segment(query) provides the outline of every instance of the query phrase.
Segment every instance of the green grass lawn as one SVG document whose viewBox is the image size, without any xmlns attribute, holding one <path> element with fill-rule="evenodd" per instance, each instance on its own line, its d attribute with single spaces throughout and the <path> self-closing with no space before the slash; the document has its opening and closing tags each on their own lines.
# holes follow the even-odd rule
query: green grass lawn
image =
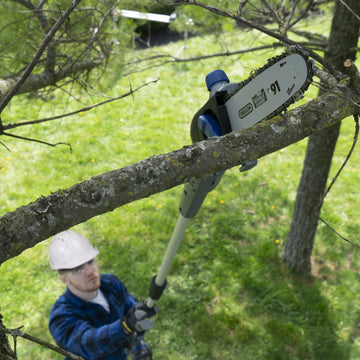
<svg viewBox="0 0 360 360">
<path fill-rule="evenodd" d="M 155 327 L 146 337 L 152 347 L 154 359 L 189 360 L 193 359 L 292 360 L 350 360 L 360 359 L 360 320 L 359 249 L 350 246 L 320 223 L 313 254 L 313 272 L 311 277 L 299 278 L 292 275 L 284 265 L 281 257 L 289 226 L 306 147 L 305 140 L 259 160 L 257 167 L 244 174 L 236 168 L 227 171 L 218 187 L 208 195 L 198 215 L 191 221 L 170 271 L 167 289 L 159 303 L 161 310 Z M 207 73 L 218 68 L 224 69 L 232 81 L 241 81 L 248 77 L 250 71 L 264 64 L 266 59 L 275 55 L 276 51 L 217 58 L 188 63 L 169 63 L 123 77 L 121 69 L 116 62 L 116 54 L 99 86 L 100 90 L 111 96 L 117 96 L 142 83 L 159 78 L 158 82 L 143 88 L 130 97 L 69 118 L 18 130 L 17 134 L 50 142 L 71 143 L 73 153 L 65 145 L 52 148 L 39 144 L 4 138 L 0 139 L 12 152 L 0 147 L 1 215 L 60 188 L 66 188 L 89 177 L 127 165 L 151 156 L 166 153 L 191 143 L 189 130 L 192 116 L 209 97 L 203 81 Z M 99 262 L 103 272 L 113 272 L 121 278 L 132 293 L 140 299 L 146 299 L 151 278 L 158 270 L 176 221 L 182 186 L 127 205 L 74 227 L 92 241 L 100 250 Z M 63 286 L 49 267 L 47 256 L 48 240 L 4 263 L 0 268 L 1 284 L 0 303 L 5 325 L 10 328 L 22 326 L 25 332 L 52 342 L 47 326 L 48 313 L 52 304 L 63 291 Z M 350 161 L 326 200 L 322 214 L 341 234 L 356 242 L 360 227 L 358 217 L 360 208 L 357 198 L 359 154 L 356 149 Z M 102 100 L 98 95 L 81 94 L 69 99 L 57 89 L 46 101 L 20 96 L 13 100 L 2 119 L 6 123 L 39 118 L 70 111 Z M 198 55 L 253 46 L 268 42 L 263 35 L 238 29 L 222 35 L 221 39 L 212 35 L 188 39 L 182 57 L 187 58 Z M 329 179 L 335 175 L 350 148 L 354 133 L 353 119 L 344 119 Z M 63 357 L 19 338 L 18 343 L 18 359 L 59 359 Z M 185 43 L 181 42 L 149 50 L 134 53 L 128 58 L 145 57 L 158 53 L 175 55 Z M 328 32 L 330 21 L 328 16 L 306 25 Z M 316 95 L 317 89 L 311 86 L 303 102 Z"/>
</svg>

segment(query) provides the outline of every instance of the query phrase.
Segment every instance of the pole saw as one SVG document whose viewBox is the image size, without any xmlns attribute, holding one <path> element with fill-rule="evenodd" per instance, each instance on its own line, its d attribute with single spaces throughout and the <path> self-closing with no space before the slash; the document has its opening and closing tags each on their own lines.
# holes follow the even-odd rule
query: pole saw
<svg viewBox="0 0 360 360">
<path fill-rule="evenodd" d="M 193 117 L 190 130 L 193 143 L 205 140 L 212 137 L 222 136 L 231 132 L 250 127 L 263 120 L 272 118 L 286 110 L 288 106 L 301 98 L 312 81 L 313 71 L 313 61 L 309 59 L 307 54 L 298 46 L 292 46 L 280 55 L 269 59 L 263 67 L 252 72 L 248 79 L 239 83 L 231 83 L 223 70 L 215 70 L 207 75 L 205 81 L 210 94 L 209 100 L 205 104 Z M 154 308 L 156 303 L 160 298 L 167 285 L 167 277 L 170 267 L 190 221 L 198 212 L 208 193 L 215 189 L 225 172 L 225 171 L 210 175 L 206 175 L 200 178 L 192 178 L 184 187 L 179 207 L 180 213 L 158 272 L 152 279 L 149 291 L 149 297 L 145 302 L 148 308 Z M 240 171 L 249 170 L 257 164 L 257 158 L 247 162 L 240 167 Z"/>
</svg>

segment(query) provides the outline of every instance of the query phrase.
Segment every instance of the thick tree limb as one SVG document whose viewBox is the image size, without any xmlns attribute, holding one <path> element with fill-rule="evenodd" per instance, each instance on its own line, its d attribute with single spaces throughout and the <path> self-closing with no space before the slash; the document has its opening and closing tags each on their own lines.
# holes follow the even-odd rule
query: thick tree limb
<svg viewBox="0 0 360 360">
<path fill-rule="evenodd" d="M 96 216 L 113 210 L 123 205 L 169 189 L 189 181 L 190 177 L 200 177 L 237 166 L 248 160 L 262 157 L 276 151 L 324 129 L 359 111 L 359 99 L 357 93 L 344 89 L 340 92 L 332 92 L 318 98 L 281 116 L 276 117 L 268 121 L 263 121 L 252 127 L 217 138 L 210 139 L 163 155 L 154 156 L 123 168 L 102 174 L 63 190 L 59 190 L 52 194 L 4 215 L 0 220 L 0 264 L 27 249 L 57 233 Z"/>
</svg>

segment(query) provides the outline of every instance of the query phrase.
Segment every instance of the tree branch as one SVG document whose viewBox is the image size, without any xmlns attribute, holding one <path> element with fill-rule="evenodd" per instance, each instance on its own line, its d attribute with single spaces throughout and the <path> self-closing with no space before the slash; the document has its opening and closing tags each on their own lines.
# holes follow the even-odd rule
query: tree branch
<svg viewBox="0 0 360 360">
<path fill-rule="evenodd" d="M 358 115 L 354 114 L 355 126 L 355 133 L 353 143 L 347 156 L 345 160 L 336 174 L 332 180 L 330 184 L 324 193 L 322 201 L 324 201 L 325 198 L 330 191 L 333 185 L 334 185 L 342 171 L 346 165 L 350 158 L 356 145 L 358 139 L 359 129 L 359 119 Z"/>
<path fill-rule="evenodd" d="M 62 142 L 58 142 L 53 144 L 48 142 L 36 139 L 30 138 L 25 137 L 12 134 L 6 132 L 2 132 L 2 135 L 15 138 L 21 140 L 29 141 L 31 142 L 35 142 L 49 146 L 54 147 L 58 146 L 59 145 L 67 145 L 69 148 L 70 152 L 72 152 L 72 149 L 71 144 Z"/>
<path fill-rule="evenodd" d="M 359 99 L 356 91 L 342 88 L 339 92 L 334 91 L 317 98 L 300 107 L 267 121 L 261 122 L 252 127 L 228 134 L 222 137 L 209 139 L 163 155 L 155 156 L 126 167 L 96 176 L 64 190 L 59 190 L 52 194 L 4 215 L 0 220 L 0 264 L 27 249 L 57 233 L 96 216 L 113 210 L 123 205 L 169 189 L 187 182 L 193 177 L 200 177 L 206 174 L 211 174 L 231 168 L 252 159 L 257 159 L 276 151 L 324 129 L 359 111 Z"/>
<path fill-rule="evenodd" d="M 257 24 L 241 16 L 239 16 L 228 11 L 212 6 L 203 3 L 195 0 L 184 0 L 180 3 L 186 5 L 191 5 L 201 7 L 216 14 L 220 16 L 229 18 L 241 23 L 244 25 L 257 30 L 268 35 L 269 36 L 279 40 L 285 44 L 290 45 L 297 45 L 297 42 L 292 40 L 285 36 L 267 28 L 259 24 Z M 304 50 L 319 63 L 325 67 L 335 76 L 340 80 L 343 76 L 331 63 L 315 52 L 308 48 L 304 46 Z"/>
<path fill-rule="evenodd" d="M 59 29 L 75 8 L 80 2 L 82 0 L 74 0 L 67 10 L 59 18 L 51 29 L 50 29 L 35 55 L 32 61 L 29 63 L 21 77 L 19 78 L 11 89 L 4 97 L 0 103 L 0 114 L 5 108 L 8 104 L 12 98 L 20 88 L 25 81 L 27 79 L 38 62 L 42 54 L 45 50 L 47 46 L 57 31 Z"/>
<path fill-rule="evenodd" d="M 0 332 L 11 335 L 15 338 L 17 337 L 21 337 L 28 340 L 47 348 L 51 349 L 53 351 L 65 356 L 71 360 L 85 360 L 81 357 L 73 354 L 57 346 L 51 344 L 43 340 L 33 336 L 20 331 L 20 328 L 14 329 L 10 329 L 2 328 L 4 329 L 0 329 Z M 11 358 L 9 358 L 13 360 L 15 359 Z"/>
<path fill-rule="evenodd" d="M 353 14 L 351 15 L 354 15 L 360 22 L 360 16 L 353 11 L 344 0 L 340 0 L 341 4 L 345 7 L 346 7 L 349 12 Z"/>
<path fill-rule="evenodd" d="M 281 18 L 280 18 L 278 14 L 272 6 L 267 0 L 261 0 L 261 1 L 268 9 L 273 16 L 275 20 L 278 24 L 280 30 L 282 28 L 283 22 Z"/>
<path fill-rule="evenodd" d="M 179 63 L 190 62 L 208 59 L 216 57 L 220 57 L 231 56 L 241 54 L 269 49 L 275 49 L 280 47 L 284 47 L 282 43 L 278 42 L 279 43 L 274 43 L 251 48 L 243 49 L 232 51 L 228 51 L 217 53 L 203 55 L 186 58 L 178 58 L 169 54 L 161 54 L 143 58 L 138 59 L 134 61 L 124 64 L 125 67 L 133 65 L 137 65 L 143 62 L 148 62 L 158 60 L 164 60 L 158 63 L 136 70 L 126 70 L 123 76 L 126 76 L 136 72 L 139 72 L 162 66 L 169 63 Z M 316 46 L 321 47 L 321 43 L 317 42 L 315 43 L 305 42 L 297 42 L 297 45 L 302 46 L 300 47 L 305 48 L 308 46 Z"/>
<path fill-rule="evenodd" d="M 240 3 L 238 8 L 237 11 L 237 15 L 240 16 L 241 16 L 242 11 L 248 2 L 248 0 L 239 0 L 239 4 Z"/>
<path fill-rule="evenodd" d="M 21 83 L 21 85 L 16 92 L 16 94 L 20 94 L 38 90 L 54 84 L 67 77 L 71 75 L 74 76 L 78 73 L 82 72 L 86 70 L 89 71 L 98 66 L 102 63 L 102 60 L 94 61 L 96 60 L 84 60 L 69 65 L 54 72 L 45 71 L 41 73 L 37 74 L 32 74 L 28 76 L 26 80 Z M 21 79 L 23 77 L 16 77 L 14 78 L 0 79 L 0 100 L 2 97 L 4 102 L 6 96 L 12 90 Z"/>
<path fill-rule="evenodd" d="M 305 10 L 299 15 L 297 19 L 296 19 L 291 23 L 289 23 L 287 24 L 287 28 L 290 28 L 297 24 L 300 20 L 304 18 L 312 6 L 314 2 L 314 0 L 309 0 L 309 2 Z M 289 22 L 290 22 L 291 18 L 289 18 Z"/>
<path fill-rule="evenodd" d="M 21 122 L 22 123 L 16 123 L 4 125 L 2 127 L 0 130 L 0 135 L 2 134 L 6 135 L 11 136 L 11 134 L 5 134 L 4 131 L 18 127 L 32 125 L 55 120 L 67 117 L 72 116 L 81 112 L 91 111 L 92 109 L 106 104 L 110 102 L 119 100 L 124 98 L 130 95 L 132 95 L 137 91 L 146 86 L 153 83 L 157 83 L 158 79 L 155 79 L 144 84 L 134 89 L 131 88 L 128 92 L 121 95 L 117 97 L 108 99 L 104 101 L 88 106 L 72 112 L 68 113 L 47 118 Z"/>
</svg>

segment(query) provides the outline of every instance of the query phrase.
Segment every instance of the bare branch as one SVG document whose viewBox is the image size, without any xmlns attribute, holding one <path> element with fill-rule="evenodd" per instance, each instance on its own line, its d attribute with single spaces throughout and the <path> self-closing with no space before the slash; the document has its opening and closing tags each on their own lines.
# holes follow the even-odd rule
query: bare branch
<svg viewBox="0 0 360 360">
<path fill-rule="evenodd" d="M 353 11 L 344 0 L 340 0 L 341 4 L 345 6 L 360 22 L 360 16 Z"/>
<path fill-rule="evenodd" d="M 99 23 L 96 27 L 94 32 L 93 33 L 90 41 L 90 45 L 97 39 L 99 32 L 100 28 L 101 29 L 105 22 L 112 13 L 116 7 L 117 7 L 121 0 L 116 0 L 112 7 L 110 7 L 106 13 L 102 18 Z"/>
<path fill-rule="evenodd" d="M 228 11 L 212 6 L 203 3 L 195 0 L 184 0 L 180 2 L 185 5 L 192 5 L 201 7 L 218 15 L 232 19 L 241 23 L 244 25 L 257 30 L 268 35 L 269 36 L 279 40 L 285 44 L 290 45 L 297 45 L 298 43 L 281 34 L 280 34 L 261 25 L 255 23 L 241 16 L 236 15 Z M 331 73 L 339 79 L 341 79 L 343 76 L 331 63 L 315 52 L 305 46 L 304 49 L 305 51 L 318 62 L 328 69 Z"/>
<path fill-rule="evenodd" d="M 288 29 L 292 27 L 297 24 L 300 20 L 304 18 L 309 11 L 314 2 L 314 0 L 309 0 L 309 2 L 307 6 L 304 11 L 303 11 L 301 15 L 291 23 L 288 23 L 286 26 Z M 290 16 L 289 18 L 289 22 L 291 20 Z"/>
<path fill-rule="evenodd" d="M 59 142 L 54 144 L 50 143 L 40 140 L 29 138 L 8 133 L 4 132 L 3 131 L 2 135 L 12 137 L 18 139 L 32 142 L 36 142 L 42 144 L 53 147 L 55 147 L 59 145 L 67 145 L 69 148 L 70 152 L 72 152 L 71 144 L 62 142 Z"/>
<path fill-rule="evenodd" d="M 319 215 L 319 220 L 321 221 L 332 231 L 339 237 L 343 240 L 349 243 L 349 244 L 358 248 L 360 248 L 360 245 L 357 244 L 351 241 L 343 236 L 338 232 L 326 221 L 320 216 Z"/>
<path fill-rule="evenodd" d="M 324 194 L 323 199 L 324 200 L 327 195 L 330 191 L 333 185 L 334 185 L 342 171 L 346 165 L 352 154 L 355 147 L 357 143 L 359 131 L 359 119 L 358 115 L 354 115 L 355 125 L 355 133 L 353 142 L 348 154 L 345 160 L 338 171 L 334 178 L 332 180 L 330 184 Z"/>
<path fill-rule="evenodd" d="M 67 10 L 61 15 L 54 25 L 47 34 L 41 45 L 35 55 L 33 59 L 28 65 L 25 70 L 23 74 L 18 80 L 11 90 L 7 93 L 0 103 L 0 114 L 7 105 L 11 99 L 16 93 L 31 73 L 35 66 L 38 62 L 42 54 L 45 50 L 47 46 L 55 34 L 72 12 L 75 8 L 80 2 L 82 0 L 74 0 Z"/>
<path fill-rule="evenodd" d="M 0 145 L 1 145 L 9 152 L 11 152 L 9 148 L 2 142 L 0 140 Z"/>
<path fill-rule="evenodd" d="M 248 0 L 239 0 L 239 4 L 240 3 L 237 11 L 237 15 L 240 16 L 241 16 L 242 12 L 242 11 L 248 2 Z"/>
<path fill-rule="evenodd" d="M 270 49 L 275 49 L 279 47 L 283 47 L 283 44 L 279 42 L 280 43 L 274 43 L 267 45 L 244 49 L 210 54 L 191 57 L 189 58 L 178 58 L 169 54 L 160 54 L 148 57 L 138 59 L 124 65 L 126 67 L 139 64 L 144 62 L 148 62 L 158 60 L 164 60 L 159 62 L 137 70 L 128 70 L 122 75 L 127 76 L 134 73 L 143 71 L 162 66 L 169 63 L 178 63 L 191 62 L 195 61 L 204 60 L 216 57 L 221 57 L 237 55 L 246 53 L 251 52 L 260 51 Z M 297 44 L 304 48 L 308 46 L 319 46 L 321 47 L 319 43 L 297 42 Z"/>
<path fill-rule="evenodd" d="M 49 24 L 46 18 L 45 16 L 44 18 L 42 11 L 40 11 L 43 5 L 44 4 L 40 2 L 40 4 L 36 8 L 30 1 L 24 0 L 12 0 L 13 2 L 18 3 L 22 5 L 26 8 L 32 12 L 34 12 L 36 16 L 39 20 L 41 25 L 44 30 L 48 30 L 49 26 Z"/>
<path fill-rule="evenodd" d="M 59 119 L 67 117 L 72 116 L 81 112 L 85 112 L 93 109 L 102 105 L 118 100 L 122 99 L 130 95 L 132 95 L 137 91 L 146 86 L 153 83 L 155 83 L 160 79 L 155 79 L 144 84 L 134 89 L 131 88 L 128 92 L 121 95 L 117 97 L 106 100 L 80 109 L 72 112 L 68 113 L 47 118 L 29 121 L 18 123 L 3 125 L 2 130 L 7 130 L 23 126 L 32 125 Z M 2 134 L 6 135 L 13 136 L 9 134 L 6 134 L 0 130 L 0 135 Z"/>
<path fill-rule="evenodd" d="M 284 23 L 282 33 L 285 34 L 286 34 L 289 29 L 289 26 L 290 22 L 294 15 L 296 10 L 298 0 L 292 0 L 294 1 L 290 1 L 291 7 L 291 11 L 290 11 L 288 16 L 286 17 L 286 21 Z"/>
<path fill-rule="evenodd" d="M 282 28 L 283 22 L 281 18 L 280 18 L 278 14 L 275 10 L 267 0 L 261 0 L 263 4 L 267 7 L 270 12 L 271 13 L 278 24 L 280 29 Z"/>
<path fill-rule="evenodd" d="M 20 331 L 21 327 L 20 328 L 14 329 L 0 329 L 0 332 L 2 332 L 10 335 L 14 337 L 14 338 L 19 337 L 26 339 L 42 346 L 50 349 L 53 351 L 65 356 L 70 359 L 73 360 L 85 360 L 81 357 L 73 354 L 57 346 L 51 344 L 43 340 L 33 336 Z M 15 359 L 11 358 L 9 359 L 13 360 Z"/>
<path fill-rule="evenodd" d="M 355 133 L 353 143 L 346 158 L 335 176 L 332 180 L 330 184 L 324 194 L 322 201 L 324 201 L 325 198 L 330 191 L 332 187 L 335 183 L 338 178 L 346 165 L 352 154 L 357 142 L 359 133 L 359 116 L 356 114 L 354 114 L 355 128 Z M 320 216 L 318 216 L 319 220 L 320 220 L 332 231 L 339 237 L 353 246 L 360 248 L 360 245 L 357 244 L 351 241 L 343 236 L 338 232 L 326 221 Z"/>
</svg>

